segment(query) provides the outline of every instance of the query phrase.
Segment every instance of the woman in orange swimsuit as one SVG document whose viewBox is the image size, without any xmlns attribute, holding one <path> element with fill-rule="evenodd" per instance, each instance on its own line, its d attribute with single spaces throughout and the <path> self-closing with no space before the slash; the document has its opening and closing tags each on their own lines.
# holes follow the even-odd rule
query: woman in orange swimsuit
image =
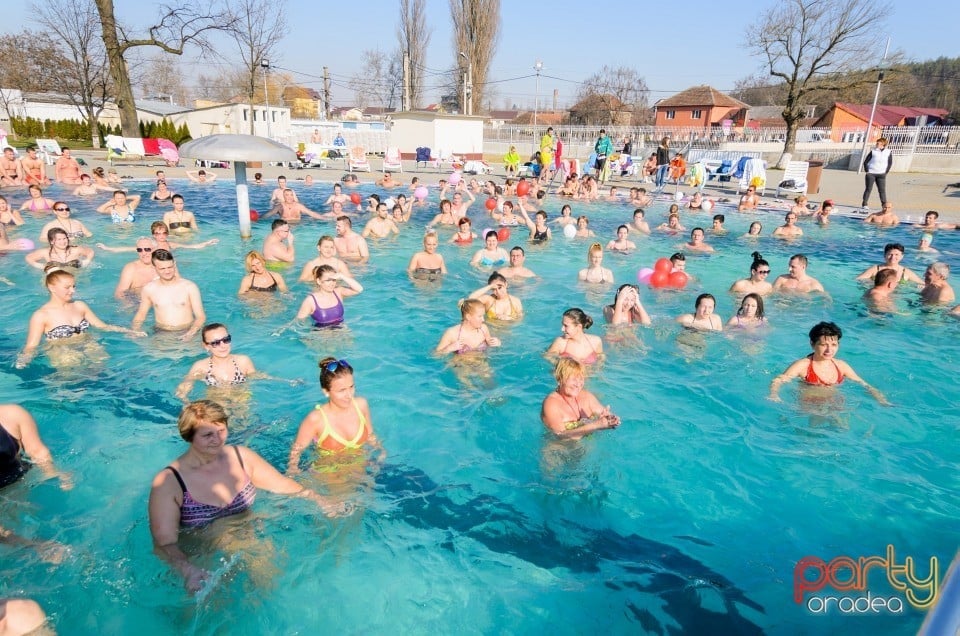
<svg viewBox="0 0 960 636">
<path fill-rule="evenodd" d="M 796 378 L 800 378 L 806 385 L 820 387 L 839 386 L 846 378 L 861 385 L 882 405 L 890 405 L 882 393 L 860 378 L 848 363 L 835 358 L 842 335 L 841 329 L 833 322 L 820 322 L 810 330 L 809 337 L 813 353 L 792 363 L 783 373 L 775 378 L 771 384 L 769 398 L 774 401 L 781 401 L 778 394 L 780 386 Z"/>
<path fill-rule="evenodd" d="M 328 357 L 320 361 L 320 385 L 329 402 L 317 406 L 301 422 L 289 455 L 287 473 L 298 473 L 301 454 L 309 445 L 315 444 L 320 457 L 361 449 L 365 445 L 380 446 L 372 430 L 372 420 L 367 400 L 356 396 L 353 368 L 345 360 Z"/>
</svg>

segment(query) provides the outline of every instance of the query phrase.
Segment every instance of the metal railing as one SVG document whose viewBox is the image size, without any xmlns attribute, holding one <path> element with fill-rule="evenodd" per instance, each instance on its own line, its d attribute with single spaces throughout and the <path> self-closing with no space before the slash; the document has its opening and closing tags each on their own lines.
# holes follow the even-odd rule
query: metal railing
<svg viewBox="0 0 960 636">
<path fill-rule="evenodd" d="M 663 137 L 671 138 L 671 149 L 675 151 L 689 144 L 691 149 L 712 150 L 724 149 L 725 144 L 746 143 L 783 143 L 786 137 L 786 126 L 718 128 L 707 130 L 699 127 L 605 126 L 605 130 L 618 150 L 629 135 L 632 139 L 635 155 L 639 148 L 654 149 Z M 923 127 L 885 127 L 881 133 L 889 140 L 894 154 L 929 154 L 960 155 L 960 126 L 927 126 Z M 857 149 L 863 138 L 863 130 L 847 132 L 840 141 L 833 141 L 831 128 L 802 128 L 797 131 L 798 154 L 822 155 L 826 157 L 845 154 Z M 484 141 L 496 144 L 513 144 L 519 147 L 536 148 L 547 125 L 510 125 L 484 127 Z M 554 125 L 554 135 L 568 147 L 593 147 L 601 126 Z"/>
</svg>

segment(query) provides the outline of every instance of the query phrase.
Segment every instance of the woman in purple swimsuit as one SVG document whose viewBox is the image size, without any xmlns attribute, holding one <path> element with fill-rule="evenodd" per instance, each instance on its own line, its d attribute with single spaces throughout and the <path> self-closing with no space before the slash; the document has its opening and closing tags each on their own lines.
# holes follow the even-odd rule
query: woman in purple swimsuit
<svg viewBox="0 0 960 636">
<path fill-rule="evenodd" d="M 149 522 L 155 550 L 159 556 L 170 563 L 183 578 L 187 589 L 192 592 L 198 591 L 209 577 L 209 572 L 192 563 L 178 545 L 180 528 L 192 528 L 204 526 L 218 519 L 241 513 L 253 505 L 257 487 L 273 493 L 309 497 L 317 502 L 324 514 L 332 516 L 346 512 L 346 506 L 333 504 L 280 473 L 257 453 L 247 447 L 226 445 L 228 417 L 222 406 L 214 402 L 202 400 L 187 405 L 180 414 L 178 426 L 181 437 L 190 444 L 187 451 L 158 473 L 153 480 L 149 500 Z"/>
<path fill-rule="evenodd" d="M 311 316 L 314 322 L 314 326 L 320 328 L 340 325 L 343 321 L 344 315 L 343 298 L 354 296 L 362 292 L 363 288 L 356 280 L 349 276 L 338 272 L 332 267 L 324 264 L 316 267 L 314 271 L 314 278 L 319 289 L 306 297 L 300 307 L 295 322 Z M 338 281 L 343 281 L 347 286 L 338 288 Z"/>
</svg>

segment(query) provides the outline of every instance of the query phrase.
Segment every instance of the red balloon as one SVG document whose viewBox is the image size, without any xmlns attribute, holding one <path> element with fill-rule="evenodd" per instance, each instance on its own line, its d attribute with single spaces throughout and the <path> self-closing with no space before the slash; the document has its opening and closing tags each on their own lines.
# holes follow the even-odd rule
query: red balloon
<svg viewBox="0 0 960 636">
<path fill-rule="evenodd" d="M 671 273 L 670 273 L 668 278 L 669 286 L 674 288 L 681 289 L 687 284 L 688 280 L 688 276 L 684 272 L 680 271 L 676 271 Z"/>
<path fill-rule="evenodd" d="M 360 194 L 356 192 L 352 192 L 350 196 L 350 199 L 353 204 L 358 205 L 361 203 L 362 199 Z"/>
<path fill-rule="evenodd" d="M 253 223 L 254 222 L 258 221 L 259 217 L 259 213 L 254 209 L 250 209 L 250 219 Z"/>
<path fill-rule="evenodd" d="M 657 260 L 653 268 L 655 272 L 662 272 L 669 275 L 673 268 L 672 262 L 668 258 L 662 257 Z"/>
<path fill-rule="evenodd" d="M 669 283 L 669 279 L 670 275 L 666 272 L 660 271 L 655 270 L 653 274 L 650 275 L 649 282 L 650 286 L 657 288 L 661 288 L 667 286 Z"/>
<path fill-rule="evenodd" d="M 493 211 L 497 206 L 497 199 L 491 197 L 486 200 L 485 206 L 488 211 Z"/>
<path fill-rule="evenodd" d="M 525 181 L 520 181 L 517 185 L 516 191 L 518 196 L 526 196 L 530 190 L 530 186 L 529 182 Z"/>
<path fill-rule="evenodd" d="M 499 229 L 497 233 L 498 237 L 498 242 L 506 242 L 510 237 L 510 230 L 505 227 Z"/>
</svg>

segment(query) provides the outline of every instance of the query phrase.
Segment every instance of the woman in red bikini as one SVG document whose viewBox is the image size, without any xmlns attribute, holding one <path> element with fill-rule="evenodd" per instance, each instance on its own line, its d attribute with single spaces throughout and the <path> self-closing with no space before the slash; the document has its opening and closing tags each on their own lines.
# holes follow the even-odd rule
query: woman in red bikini
<svg viewBox="0 0 960 636">
<path fill-rule="evenodd" d="M 820 322 L 810 330 L 809 337 L 813 353 L 792 363 L 783 373 L 775 378 L 771 384 L 769 398 L 774 401 L 781 401 L 778 394 L 780 386 L 796 378 L 800 378 L 806 385 L 822 387 L 839 386 L 846 378 L 861 385 L 882 405 L 890 405 L 882 393 L 860 378 L 848 363 L 835 358 L 843 331 L 833 322 Z"/>
</svg>

